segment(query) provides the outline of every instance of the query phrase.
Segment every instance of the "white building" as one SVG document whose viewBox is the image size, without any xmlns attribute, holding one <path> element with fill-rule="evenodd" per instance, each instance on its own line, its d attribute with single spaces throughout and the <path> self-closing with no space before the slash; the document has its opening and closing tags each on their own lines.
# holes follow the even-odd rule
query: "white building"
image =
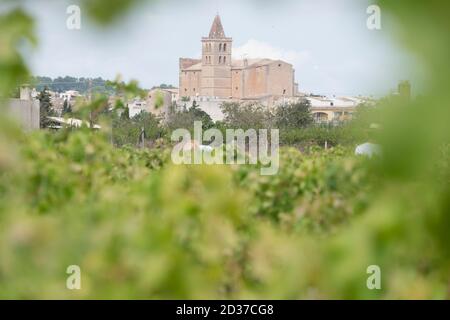
<svg viewBox="0 0 450 320">
<path fill-rule="evenodd" d="M 49 127 L 52 129 L 60 129 L 64 127 L 81 128 L 83 125 L 89 128 L 90 128 L 90 124 L 89 122 L 74 118 L 52 117 L 51 118 L 50 116 L 46 118 L 52 122 L 52 123 Z M 97 130 L 101 129 L 101 125 L 93 124 L 93 129 L 97 129 Z"/>
<path fill-rule="evenodd" d="M 61 99 L 69 101 L 76 98 L 80 96 L 80 93 L 78 91 L 74 90 L 68 90 L 66 91 L 58 94 Z"/>
<path fill-rule="evenodd" d="M 372 100 L 362 97 L 345 96 L 341 97 L 311 96 L 304 97 L 310 102 L 311 106 L 311 111 L 313 115 L 315 121 L 320 123 L 324 123 L 336 121 L 343 121 L 351 119 L 358 106 L 364 103 L 372 103 Z"/>
<path fill-rule="evenodd" d="M 129 110 L 129 117 L 132 118 L 137 115 L 143 111 L 147 111 L 147 103 L 144 101 L 140 99 L 137 98 L 127 104 L 127 106 Z"/>
</svg>

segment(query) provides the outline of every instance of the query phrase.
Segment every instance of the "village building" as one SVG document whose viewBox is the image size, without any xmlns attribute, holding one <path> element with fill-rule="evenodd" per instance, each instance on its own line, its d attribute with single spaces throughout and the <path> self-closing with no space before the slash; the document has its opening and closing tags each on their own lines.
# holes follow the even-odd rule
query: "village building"
<svg viewBox="0 0 450 320">
<path fill-rule="evenodd" d="M 8 114 L 20 124 L 23 129 L 27 131 L 36 130 L 40 128 L 40 106 L 37 97 L 36 91 L 31 89 L 28 85 L 24 85 L 20 87 L 20 93 L 19 98 L 14 98 L 6 100 L 6 110 Z"/>
<path fill-rule="evenodd" d="M 232 58 L 232 37 L 226 37 L 219 14 L 214 20 L 208 36 L 201 39 L 202 47 L 202 59 L 180 58 L 179 63 L 179 99 L 195 99 L 206 112 L 213 114 L 215 118 L 220 118 L 217 108 L 213 108 L 225 100 L 240 101 L 275 101 L 280 98 L 296 96 L 297 88 L 295 81 L 295 71 L 292 65 L 284 61 L 265 58 L 236 60 Z"/>
<path fill-rule="evenodd" d="M 370 104 L 373 102 L 367 98 L 361 97 L 346 96 L 338 97 L 314 96 L 309 95 L 304 98 L 310 102 L 311 108 L 311 112 L 316 123 L 320 123 L 339 122 L 351 120 L 356 109 L 359 105 L 364 104 Z"/>
</svg>

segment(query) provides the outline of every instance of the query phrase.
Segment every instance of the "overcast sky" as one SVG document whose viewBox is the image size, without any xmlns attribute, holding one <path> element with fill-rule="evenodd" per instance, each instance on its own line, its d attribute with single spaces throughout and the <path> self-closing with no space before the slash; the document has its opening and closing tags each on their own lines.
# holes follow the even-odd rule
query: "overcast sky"
<svg viewBox="0 0 450 320">
<path fill-rule="evenodd" d="M 27 8 L 37 19 L 38 35 L 40 39 L 39 47 L 28 60 L 34 74 L 50 76 L 103 77 L 111 80 L 119 73 L 126 79 L 137 79 L 143 87 L 148 88 L 161 83 L 178 85 L 178 57 L 200 58 L 201 49 L 201 36 L 207 36 L 216 12 L 220 14 L 226 35 L 233 38 L 233 54 L 236 58 L 249 57 L 264 57 L 284 60 L 294 65 L 300 91 L 332 95 L 384 95 L 396 87 L 398 80 L 409 79 L 414 83 L 419 71 L 416 61 L 393 39 L 395 31 L 388 16 L 382 14 L 382 29 L 373 31 L 367 29 L 366 22 L 368 15 L 366 11 L 369 2 L 358 0 L 189 0 L 182 1 L 166 0 L 153 3 L 145 1 L 112 27 L 105 30 L 93 25 L 82 15 L 81 30 L 67 30 L 66 25 L 66 8 L 72 1 L 33 0 L 27 2 Z"/>
</svg>

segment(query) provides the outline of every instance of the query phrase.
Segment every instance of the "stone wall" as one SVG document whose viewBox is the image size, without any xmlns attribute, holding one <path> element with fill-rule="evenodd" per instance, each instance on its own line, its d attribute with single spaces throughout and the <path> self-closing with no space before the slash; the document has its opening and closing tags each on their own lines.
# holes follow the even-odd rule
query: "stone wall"
<svg viewBox="0 0 450 320">
<path fill-rule="evenodd" d="M 6 107 L 9 114 L 18 121 L 23 128 L 28 131 L 32 130 L 36 130 L 40 128 L 40 109 L 38 100 L 34 100 L 8 99 L 10 100 L 6 103 Z"/>
</svg>

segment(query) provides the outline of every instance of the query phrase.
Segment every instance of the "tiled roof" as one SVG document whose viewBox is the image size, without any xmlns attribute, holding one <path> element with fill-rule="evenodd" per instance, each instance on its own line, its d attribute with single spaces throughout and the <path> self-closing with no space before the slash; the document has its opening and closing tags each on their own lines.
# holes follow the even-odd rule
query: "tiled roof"
<svg viewBox="0 0 450 320">
<path fill-rule="evenodd" d="M 245 64 L 245 60 L 240 59 L 238 60 L 232 60 L 232 69 L 238 69 L 251 68 L 270 64 L 275 62 L 279 60 L 265 59 L 247 59 L 247 64 Z M 181 70 L 186 71 L 201 71 L 202 69 L 202 64 L 201 62 Z"/>
<path fill-rule="evenodd" d="M 217 14 L 214 20 L 209 34 L 209 38 L 216 39 L 220 39 L 225 38 L 225 35 L 224 30 L 221 21 L 219 14 L 218 16 Z"/>
<path fill-rule="evenodd" d="M 202 69 L 202 64 L 201 62 L 196 64 L 195 64 L 185 69 L 181 69 L 183 70 L 192 71 L 198 71 Z"/>
<path fill-rule="evenodd" d="M 232 68 L 237 68 L 235 69 L 244 68 L 249 68 L 267 65 L 275 62 L 279 60 L 275 60 L 264 58 L 260 58 L 258 59 L 247 59 L 233 60 L 232 63 Z"/>
</svg>

